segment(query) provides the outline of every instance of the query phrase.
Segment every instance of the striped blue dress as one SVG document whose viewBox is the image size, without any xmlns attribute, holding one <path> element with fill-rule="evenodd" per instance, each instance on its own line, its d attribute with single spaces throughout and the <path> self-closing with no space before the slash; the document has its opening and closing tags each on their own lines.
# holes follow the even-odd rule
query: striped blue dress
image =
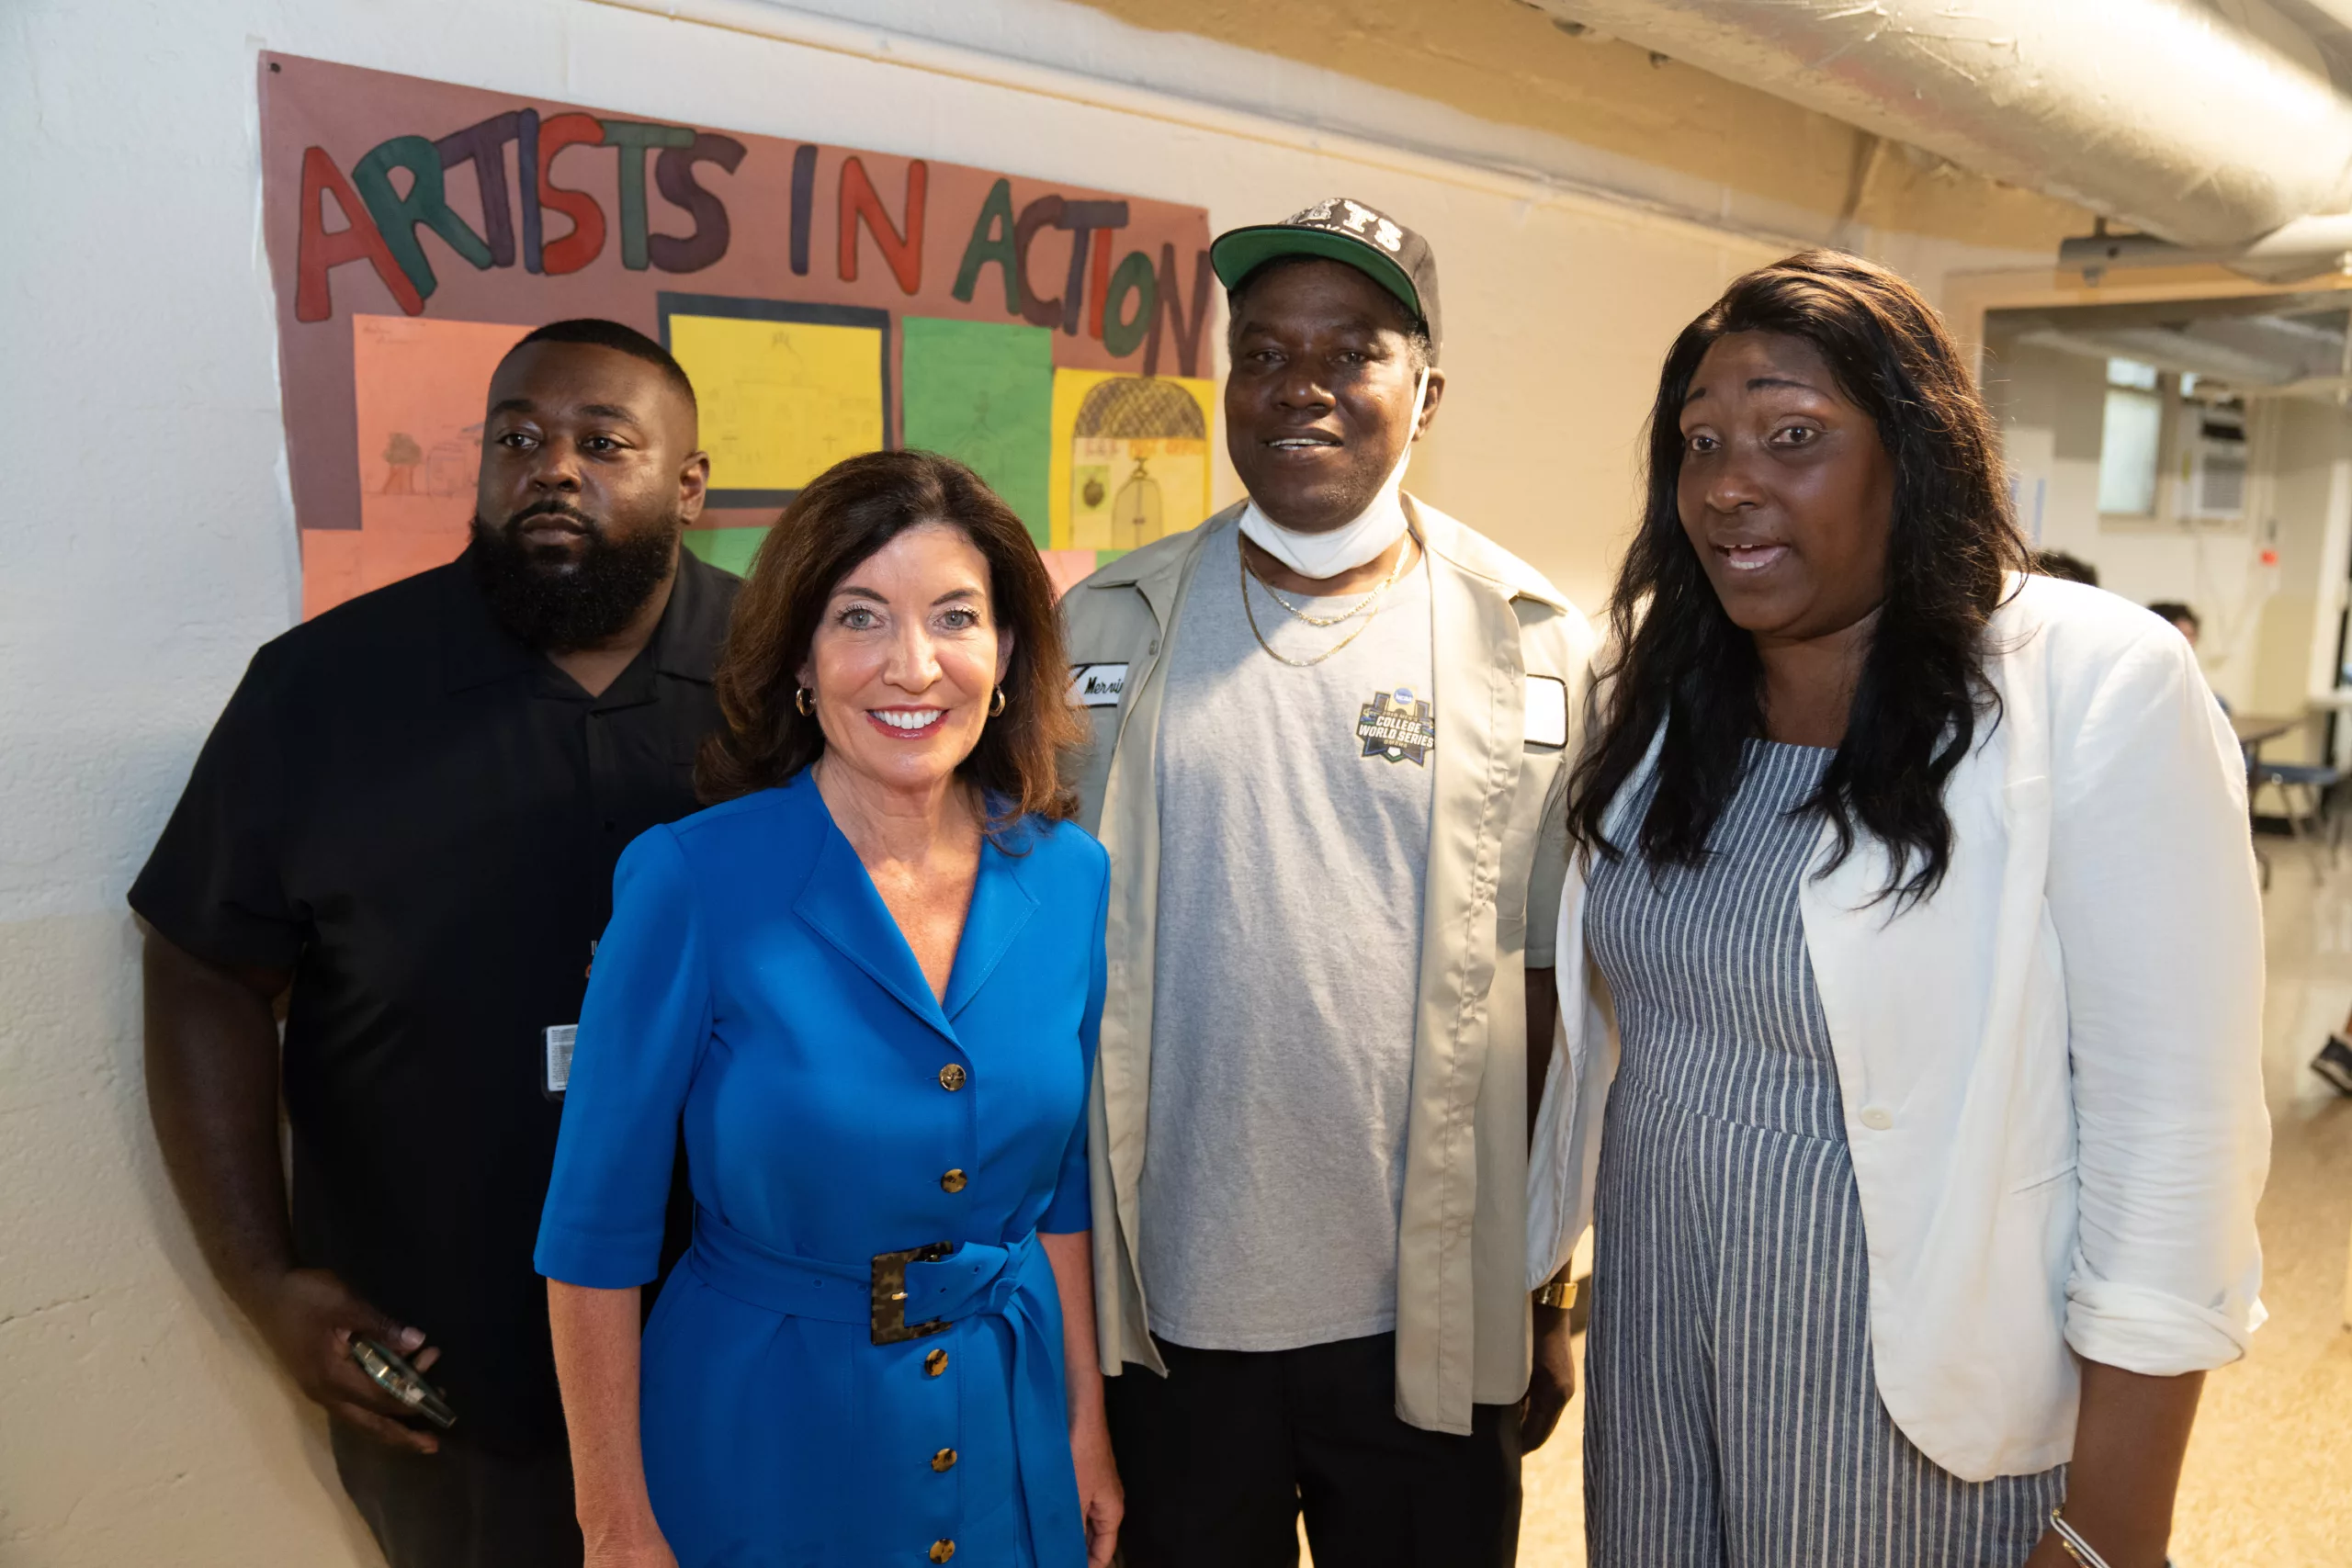
<svg viewBox="0 0 2352 1568">
<path fill-rule="evenodd" d="M 1598 1568 L 2014 1568 L 2029 1555 L 2064 1490 L 2064 1469 L 1969 1483 L 1935 1466 L 1898 1431 L 1877 1394 L 1869 1336 L 1868 1256 L 1836 1071 L 1797 902 L 1817 825 L 1792 812 L 1812 794 L 1831 751 L 1751 741 L 1738 793 L 1716 826 L 1704 867 L 1652 869 L 1634 855 L 1597 863 L 1587 897 L 1586 939 L 1614 1000 L 1623 1054 L 1607 1111 L 1598 1180 L 1586 1449 L 1589 1562 Z"/>
</svg>

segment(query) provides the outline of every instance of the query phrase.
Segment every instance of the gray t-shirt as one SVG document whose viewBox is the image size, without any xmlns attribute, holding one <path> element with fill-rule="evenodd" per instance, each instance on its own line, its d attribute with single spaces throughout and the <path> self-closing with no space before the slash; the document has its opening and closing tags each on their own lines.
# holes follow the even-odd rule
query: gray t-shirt
<svg viewBox="0 0 2352 1568">
<path fill-rule="evenodd" d="M 1292 659 L 1312 658 L 1363 626 L 1353 641 L 1320 665 L 1294 669 L 1267 655 L 1245 619 L 1237 532 L 1229 527 L 1208 542 L 1182 610 L 1169 667 L 1158 754 L 1160 843 L 1148 1130 L 1140 1194 L 1141 1269 L 1152 1332 L 1188 1348 L 1272 1351 L 1392 1330 L 1432 788 L 1431 632 L 1428 570 L 1419 561 L 1387 591 L 1374 619 L 1319 628 L 1297 621 L 1253 581 L 1246 591 L 1265 640 Z M 1361 599 L 1284 596 L 1312 615 L 1334 615 Z"/>
</svg>

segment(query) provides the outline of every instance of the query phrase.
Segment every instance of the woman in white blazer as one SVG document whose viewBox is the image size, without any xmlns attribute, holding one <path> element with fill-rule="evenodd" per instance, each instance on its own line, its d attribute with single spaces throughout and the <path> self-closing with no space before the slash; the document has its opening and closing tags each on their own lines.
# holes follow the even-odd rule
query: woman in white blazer
<svg viewBox="0 0 2352 1568">
<path fill-rule="evenodd" d="M 1589 1219 L 1596 1224 L 1587 1444 L 1589 1527 L 1594 1568 L 1790 1564 L 2158 1568 L 2203 1371 L 2238 1358 L 2262 1316 L 2254 1213 L 2268 1156 L 2258 1065 L 2263 945 L 2239 752 L 2186 642 L 2155 616 L 2101 591 L 2027 575 L 1986 412 L 1933 311 L 1894 274 L 1846 255 L 1812 252 L 1744 276 L 1673 345 L 1654 409 L 1646 513 L 1612 597 L 1615 647 L 1569 794 L 1574 864 L 1559 934 L 1562 1036 L 1543 1095 L 1531 1180 L 1531 1284 L 1553 1276 Z"/>
</svg>

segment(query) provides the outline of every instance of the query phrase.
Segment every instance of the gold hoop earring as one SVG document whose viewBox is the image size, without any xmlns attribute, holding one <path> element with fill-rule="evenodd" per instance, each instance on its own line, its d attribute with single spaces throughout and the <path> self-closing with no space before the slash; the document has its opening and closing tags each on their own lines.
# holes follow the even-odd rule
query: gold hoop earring
<svg viewBox="0 0 2352 1568">
<path fill-rule="evenodd" d="M 814 712 L 813 694 L 808 688 L 802 686 L 797 688 L 794 701 L 796 708 L 803 716 L 812 716 Z"/>
<path fill-rule="evenodd" d="M 990 717 L 1001 716 L 1005 710 L 1007 700 L 1004 689 L 1000 685 L 994 690 L 989 712 Z"/>
</svg>

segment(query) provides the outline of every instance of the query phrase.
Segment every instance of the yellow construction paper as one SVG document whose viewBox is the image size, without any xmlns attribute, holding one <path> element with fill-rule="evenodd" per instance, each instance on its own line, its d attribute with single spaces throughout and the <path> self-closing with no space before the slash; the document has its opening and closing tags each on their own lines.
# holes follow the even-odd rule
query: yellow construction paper
<svg viewBox="0 0 2352 1568">
<path fill-rule="evenodd" d="M 711 457 L 713 491 L 797 491 L 842 458 L 885 446 L 883 333 L 871 327 L 680 315 L 669 318 L 670 347 L 697 389 L 703 446 Z"/>
</svg>

